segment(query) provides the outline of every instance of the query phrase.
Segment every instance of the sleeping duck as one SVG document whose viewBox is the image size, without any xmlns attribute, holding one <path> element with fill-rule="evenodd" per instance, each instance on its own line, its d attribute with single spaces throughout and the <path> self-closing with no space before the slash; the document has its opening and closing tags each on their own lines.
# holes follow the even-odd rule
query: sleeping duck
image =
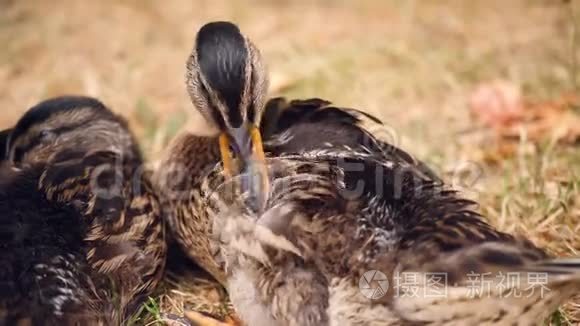
<svg viewBox="0 0 580 326">
<path fill-rule="evenodd" d="M 166 248 L 160 204 L 146 175 L 142 173 L 143 160 L 134 138 L 123 119 L 115 114 L 96 99 L 77 96 L 66 96 L 46 100 L 29 109 L 10 131 L 6 141 L 6 162 L 2 166 L 0 185 L 0 262 L 5 268 L 0 274 L 0 325 L 118 325 L 127 321 L 142 301 L 159 282 L 164 268 Z"/>
</svg>

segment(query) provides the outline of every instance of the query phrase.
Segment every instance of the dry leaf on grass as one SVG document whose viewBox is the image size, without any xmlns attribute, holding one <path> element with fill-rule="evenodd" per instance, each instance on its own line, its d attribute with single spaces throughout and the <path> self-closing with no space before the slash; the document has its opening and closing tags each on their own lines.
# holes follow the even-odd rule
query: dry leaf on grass
<svg viewBox="0 0 580 326">
<path fill-rule="evenodd" d="M 485 161 L 493 163 L 514 155 L 520 146 L 520 140 L 524 139 L 532 144 L 537 144 L 544 141 L 555 142 L 563 144 L 577 144 L 580 140 L 580 114 L 577 109 L 580 105 L 580 96 L 573 94 L 564 94 L 556 99 L 539 102 L 532 102 L 524 98 L 518 85 L 507 81 L 498 80 L 479 85 L 470 96 L 469 101 L 470 112 L 475 121 L 491 131 L 493 146 L 488 147 L 482 155 Z"/>
<path fill-rule="evenodd" d="M 486 126 L 498 129 L 505 127 L 516 121 L 520 120 L 524 115 L 524 105 L 520 88 L 516 85 L 510 82 L 501 80 L 497 80 L 491 82 L 482 84 L 476 88 L 474 92 L 470 95 L 469 102 L 470 110 L 472 115 Z"/>
</svg>

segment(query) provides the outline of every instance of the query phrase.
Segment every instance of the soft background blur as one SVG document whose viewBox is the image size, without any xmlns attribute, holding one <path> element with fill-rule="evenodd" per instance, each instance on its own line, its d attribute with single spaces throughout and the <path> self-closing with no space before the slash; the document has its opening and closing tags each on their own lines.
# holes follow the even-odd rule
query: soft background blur
<svg viewBox="0 0 580 326">
<path fill-rule="evenodd" d="M 122 0 L 80 1 L 0 0 L 0 129 L 10 126 L 28 107 L 49 96 L 77 93 L 95 96 L 129 119 L 148 157 L 154 160 L 172 136 L 187 124 L 199 122 L 184 88 L 184 65 L 198 28 L 210 20 L 231 20 L 237 23 L 261 50 L 270 70 L 272 94 L 293 97 L 319 97 L 331 100 L 338 105 L 364 109 L 382 118 L 388 126 L 386 134 L 393 142 L 430 163 L 451 182 L 481 202 L 481 209 L 494 225 L 504 230 L 526 236 L 556 255 L 580 255 L 580 168 L 578 94 L 580 50 L 580 1 L 504 0 L 466 1 L 462 0 L 414 1 L 361 0 L 351 1 L 186 1 Z M 552 317 L 552 325 L 580 322 L 580 299 Z"/>
</svg>

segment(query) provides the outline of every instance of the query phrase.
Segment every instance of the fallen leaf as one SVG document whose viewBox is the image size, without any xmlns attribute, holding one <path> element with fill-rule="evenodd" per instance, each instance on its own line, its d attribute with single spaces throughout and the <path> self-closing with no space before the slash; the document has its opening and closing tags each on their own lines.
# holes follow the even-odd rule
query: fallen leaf
<svg viewBox="0 0 580 326">
<path fill-rule="evenodd" d="M 519 86 L 507 81 L 498 80 L 480 85 L 476 89 L 471 95 L 469 99 L 470 110 L 473 116 L 487 126 L 494 128 L 501 128 L 510 124 L 522 118 L 524 105 Z"/>
<path fill-rule="evenodd" d="M 469 106 L 472 117 L 486 128 L 492 129 L 498 141 L 519 141 L 522 135 L 526 135 L 527 140 L 536 143 L 546 140 L 570 144 L 580 142 L 580 115 L 574 108 L 580 106 L 580 97 L 575 94 L 564 94 L 558 98 L 549 101 L 535 102 L 527 101 L 522 95 L 519 86 L 507 81 L 498 80 L 479 85 L 469 97 Z"/>
</svg>

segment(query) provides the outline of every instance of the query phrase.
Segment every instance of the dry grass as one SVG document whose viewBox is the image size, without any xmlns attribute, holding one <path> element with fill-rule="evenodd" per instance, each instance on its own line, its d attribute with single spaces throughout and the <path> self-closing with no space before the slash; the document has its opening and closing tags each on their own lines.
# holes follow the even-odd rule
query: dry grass
<svg viewBox="0 0 580 326">
<path fill-rule="evenodd" d="M 0 0 L 0 105 L 2 109 L 0 128 L 11 125 L 25 109 L 42 98 L 63 93 L 83 93 L 98 97 L 129 118 L 150 158 L 154 159 L 170 137 L 184 125 L 185 116 L 195 117 L 183 86 L 184 64 L 197 28 L 206 21 L 218 19 L 236 20 L 261 49 L 270 66 L 273 92 L 293 97 L 323 97 L 341 105 L 362 108 L 381 117 L 394 132 L 396 143 L 432 164 L 481 203 L 481 209 L 498 228 L 526 236 L 555 255 L 580 255 L 580 153 L 577 147 L 558 145 L 548 139 L 541 143 L 532 143 L 521 137 L 515 154 L 490 163 L 484 159 L 495 143 L 478 132 L 464 132 L 474 128 L 467 109 L 467 96 L 478 83 L 499 78 L 521 85 L 527 98 L 541 99 L 555 98 L 576 88 L 579 78 L 577 58 L 579 49 L 571 43 L 574 23 L 580 26 L 580 2 L 548 0 L 478 1 L 443 0 L 394 2 L 378 0 L 348 1 L 255 1 L 251 3 L 177 0 L 163 2 L 151 0 L 99 1 L 18 1 Z M 149 311 L 181 313 L 183 309 L 198 308 L 204 297 L 222 298 L 220 291 L 199 277 L 183 277 L 190 283 L 168 281 L 160 297 L 150 304 Z M 553 316 L 552 325 L 580 323 L 580 299 Z M 467 165 L 479 167 L 458 174 L 458 167 Z M 208 290 L 200 295 L 194 288 Z"/>
</svg>

